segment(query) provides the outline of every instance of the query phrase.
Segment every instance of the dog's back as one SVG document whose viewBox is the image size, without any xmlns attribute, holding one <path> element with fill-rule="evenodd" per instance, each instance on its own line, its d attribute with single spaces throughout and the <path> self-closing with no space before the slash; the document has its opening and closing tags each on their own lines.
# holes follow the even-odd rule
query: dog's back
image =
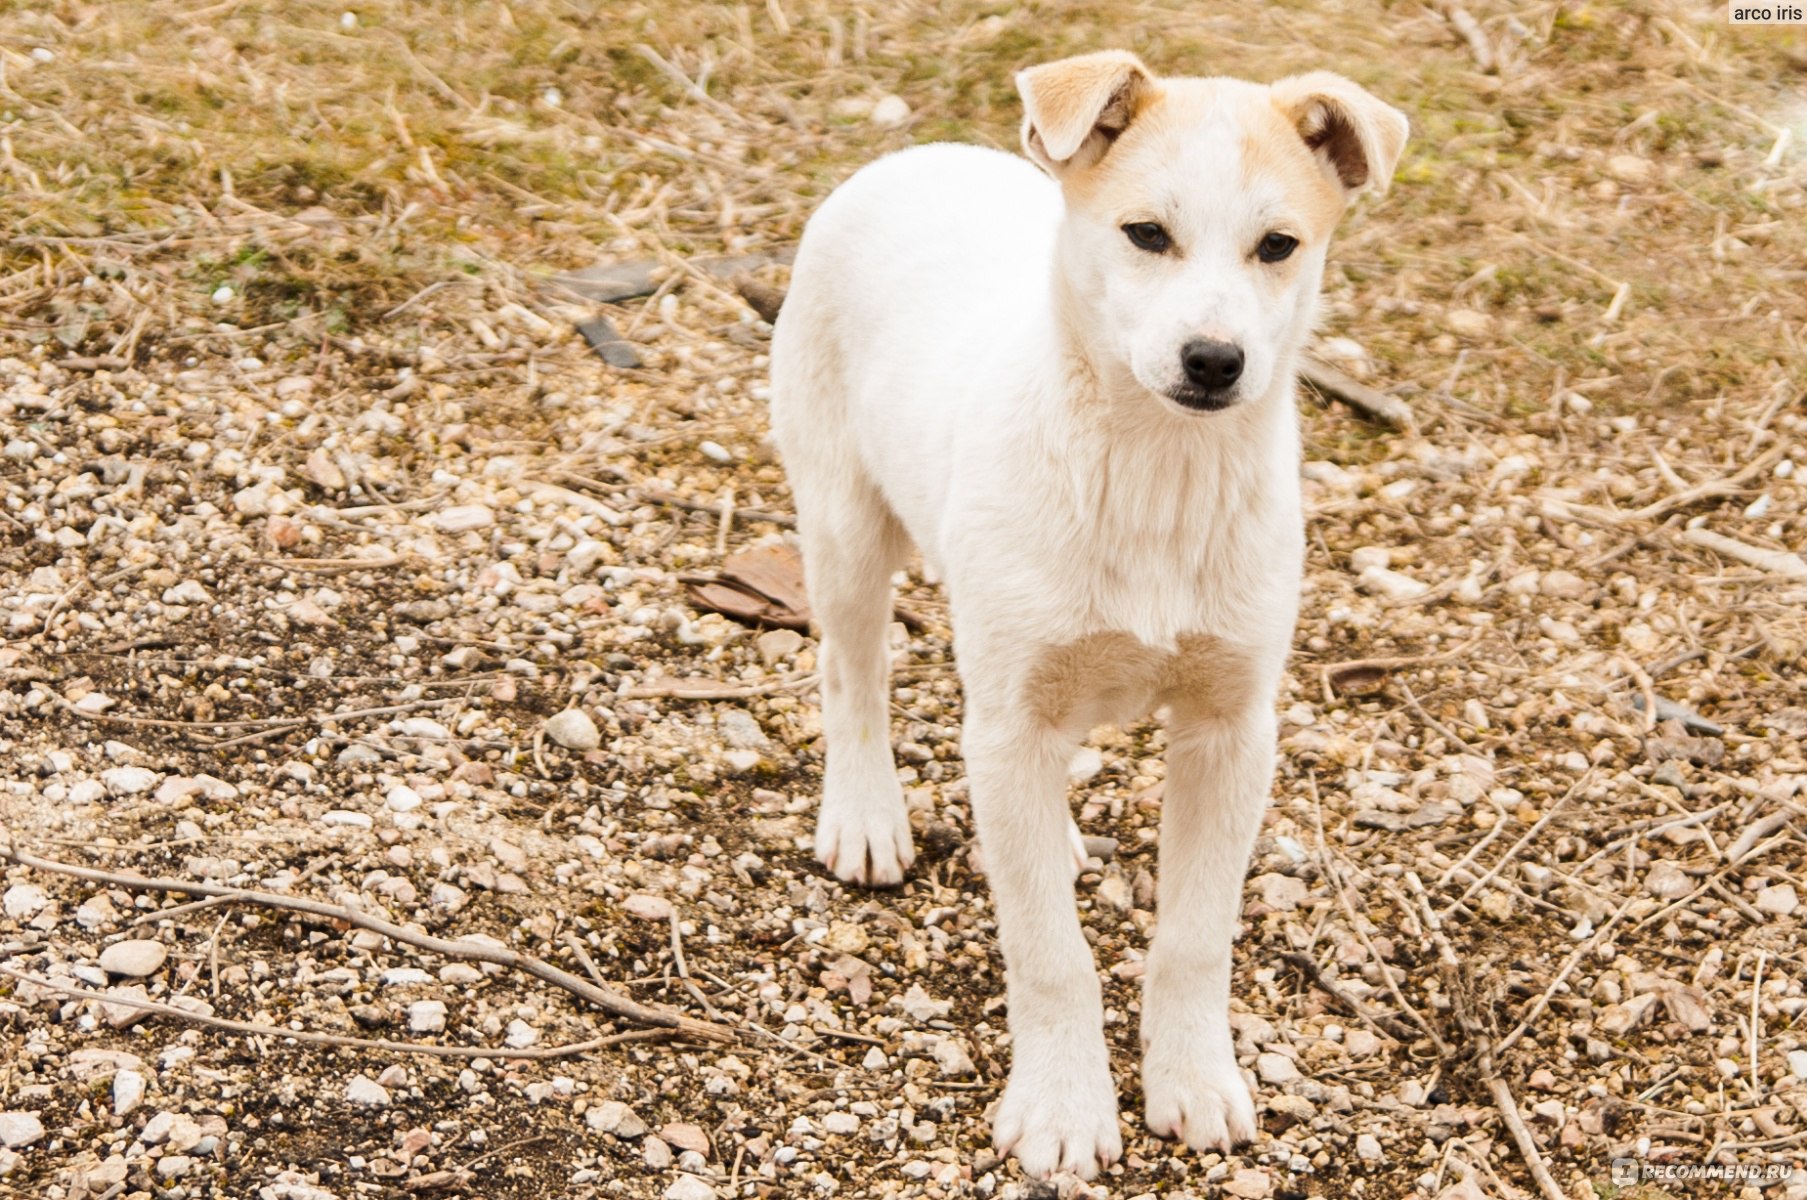
<svg viewBox="0 0 1807 1200">
<path fill-rule="evenodd" d="M 772 348 L 773 427 L 786 458 L 830 438 L 881 480 L 909 479 L 945 466 L 949 447 L 934 441 L 979 413 L 943 413 L 943 407 L 998 393 L 975 385 L 974 371 L 998 370 L 999 348 L 1012 342 L 1012 325 L 1047 310 L 1054 246 L 1062 211 L 1058 187 L 1024 158 L 979 147 L 934 143 L 893 154 L 860 170 L 827 199 L 806 227 Z M 893 495 L 894 507 L 915 526 L 913 497 Z M 923 498 L 943 491 L 936 479 L 924 479 Z"/>
</svg>

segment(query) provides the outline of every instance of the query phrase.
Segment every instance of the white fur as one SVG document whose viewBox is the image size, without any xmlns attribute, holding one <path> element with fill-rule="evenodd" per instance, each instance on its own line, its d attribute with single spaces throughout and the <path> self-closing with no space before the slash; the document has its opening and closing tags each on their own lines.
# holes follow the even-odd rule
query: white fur
<svg viewBox="0 0 1807 1200">
<path fill-rule="evenodd" d="M 1228 1019 L 1230 957 L 1247 857 L 1266 801 L 1274 749 L 1273 700 L 1295 619 L 1303 553 L 1293 361 L 1310 328 L 1325 238 L 1298 247 L 1305 258 L 1284 287 L 1247 249 L 1292 200 L 1246 184 L 1234 169 L 1250 85 L 1210 80 L 1235 102 L 1205 103 L 1147 184 L 1149 215 L 1101 210 L 1015 155 L 956 145 L 921 146 L 870 164 L 829 197 L 807 227 L 773 347 L 774 428 L 794 487 L 812 603 L 821 625 L 827 767 L 815 849 L 841 879 L 878 885 L 901 882 L 914 853 L 889 743 L 886 667 L 891 578 L 913 542 L 947 586 L 966 701 L 963 750 L 1008 973 L 1014 1069 L 994 1118 L 996 1143 L 1036 1175 L 1065 1169 L 1089 1177 L 1120 1154 L 1115 1088 L 1102 1035 L 1099 978 L 1074 911 L 1065 764 L 1089 728 L 1167 704 L 1173 713 L 1162 836 L 1161 928 L 1149 956 L 1143 1029 L 1149 1126 L 1204 1149 L 1254 1137 L 1254 1106 L 1232 1050 Z M 1217 412 L 1190 411 L 1164 395 L 1178 376 L 1179 346 L 1199 335 L 1240 343 L 1248 364 L 1234 404 Z M 1037 678 L 1064 648 L 1105 633 L 1149 650 L 1144 666 L 1051 702 Z M 1176 685 L 1170 670 L 1187 639 L 1213 638 L 1237 701 L 1229 709 L 1196 670 Z M 1119 222 L 1159 217 L 1187 249 L 1165 260 L 1127 246 Z M 1087 159 L 1115 154 L 1107 138 Z"/>
</svg>

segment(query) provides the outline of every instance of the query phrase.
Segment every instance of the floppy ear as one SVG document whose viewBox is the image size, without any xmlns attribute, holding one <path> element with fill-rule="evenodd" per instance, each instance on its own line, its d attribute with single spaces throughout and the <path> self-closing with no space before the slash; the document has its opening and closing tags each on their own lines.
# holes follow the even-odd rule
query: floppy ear
<svg viewBox="0 0 1807 1200">
<path fill-rule="evenodd" d="M 1157 89 L 1153 76 L 1134 54 L 1123 51 L 1101 51 L 1028 68 L 1017 73 L 1015 81 L 1025 107 L 1022 141 L 1029 157 L 1057 177 L 1067 170 L 1091 166 L 1101 159 Z"/>
<path fill-rule="evenodd" d="M 1378 194 L 1385 192 L 1409 133 L 1407 116 L 1340 75 L 1321 71 L 1283 78 L 1272 85 L 1272 101 L 1349 194 L 1371 184 Z"/>
</svg>

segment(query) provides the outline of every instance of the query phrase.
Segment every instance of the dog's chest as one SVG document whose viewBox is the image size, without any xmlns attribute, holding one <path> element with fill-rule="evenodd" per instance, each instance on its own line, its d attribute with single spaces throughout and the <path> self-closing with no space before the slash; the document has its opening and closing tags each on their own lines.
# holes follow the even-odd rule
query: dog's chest
<svg viewBox="0 0 1807 1200">
<path fill-rule="evenodd" d="M 1071 509 L 1062 531 L 1066 549 L 1045 573 L 1063 609 L 1077 620 L 1076 635 L 1120 631 L 1166 651 L 1175 651 L 1182 636 L 1206 634 L 1238 642 L 1290 635 L 1304 548 L 1295 481 L 1284 477 L 1271 481 L 1245 463 L 1155 463 L 1148 470 L 1122 471 L 1093 484 L 1090 500 Z"/>
</svg>

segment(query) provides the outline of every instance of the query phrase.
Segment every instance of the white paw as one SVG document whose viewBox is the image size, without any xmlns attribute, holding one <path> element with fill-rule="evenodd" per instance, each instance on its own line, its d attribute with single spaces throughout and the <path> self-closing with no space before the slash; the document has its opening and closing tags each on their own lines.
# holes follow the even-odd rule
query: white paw
<svg viewBox="0 0 1807 1200">
<path fill-rule="evenodd" d="M 817 824 L 815 840 L 815 857 L 841 880 L 864 886 L 879 887 L 900 885 L 915 856 L 907 812 L 901 795 L 880 800 L 864 799 L 853 802 L 836 802 L 825 795 Z"/>
<path fill-rule="evenodd" d="M 1115 1090 L 1107 1068 L 1083 1071 L 1070 1065 L 1041 1067 L 1026 1064 L 1015 1066 L 993 1121 L 993 1143 L 1000 1156 L 1015 1155 L 1024 1173 L 1041 1179 L 1057 1171 L 1070 1172 L 1088 1181 L 1122 1155 Z"/>
<path fill-rule="evenodd" d="M 1154 1046 L 1144 1054 L 1143 1088 L 1148 1128 L 1158 1136 L 1180 1139 L 1196 1151 L 1231 1150 L 1238 1144 L 1253 1141 L 1258 1133 L 1252 1095 L 1225 1038 L 1221 1047 L 1213 1051 L 1195 1047 L 1167 1053 Z"/>
</svg>

